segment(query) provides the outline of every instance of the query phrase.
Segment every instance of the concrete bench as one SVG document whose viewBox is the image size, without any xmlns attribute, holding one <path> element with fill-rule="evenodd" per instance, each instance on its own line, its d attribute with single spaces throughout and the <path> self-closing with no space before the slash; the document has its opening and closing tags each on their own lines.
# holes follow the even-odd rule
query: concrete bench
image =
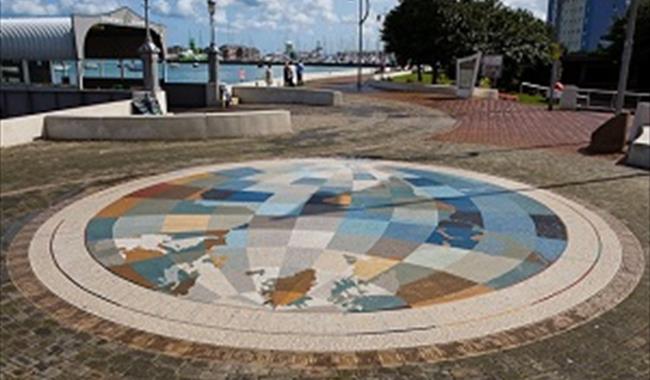
<svg viewBox="0 0 650 380">
<path fill-rule="evenodd" d="M 242 104 L 298 104 L 320 106 L 338 106 L 342 104 L 343 100 L 343 95 L 339 91 L 284 87 L 259 87 L 237 86 L 232 89 L 233 97 L 237 97 Z"/>
<path fill-rule="evenodd" d="M 112 117 L 72 116 L 49 116 L 45 118 L 45 125 L 44 138 L 53 140 L 197 140 L 215 138 L 253 137 L 278 135 L 292 133 L 291 117 L 289 111 L 279 110 L 272 111 L 259 111 L 203 114 L 182 114 L 159 116 L 116 116 Z"/>
<path fill-rule="evenodd" d="M 645 126 L 641 127 L 641 134 L 630 146 L 626 162 L 627 165 L 650 170 L 650 124 Z"/>
</svg>

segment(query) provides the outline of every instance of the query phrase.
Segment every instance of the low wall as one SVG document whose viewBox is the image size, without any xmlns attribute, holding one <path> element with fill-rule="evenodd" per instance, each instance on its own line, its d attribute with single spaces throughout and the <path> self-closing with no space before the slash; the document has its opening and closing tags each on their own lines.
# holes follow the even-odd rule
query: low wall
<svg viewBox="0 0 650 380">
<path fill-rule="evenodd" d="M 199 108 L 206 107 L 207 103 L 206 98 L 206 83 L 167 83 L 162 86 L 167 95 L 168 106 L 172 109 L 177 108 Z"/>
<path fill-rule="evenodd" d="M 128 140 L 132 141 L 143 140 L 195 140 L 230 137 L 252 137 L 276 135 L 292 133 L 290 112 L 280 110 L 278 111 L 266 111 L 198 114 L 184 114 L 160 116 L 124 116 L 120 117 L 58 116 L 50 116 L 45 119 L 45 138 L 53 140 Z"/>
<path fill-rule="evenodd" d="M 43 137 L 44 127 L 44 121 L 47 117 L 64 116 L 90 116 L 99 114 L 109 116 L 122 116 L 131 114 L 131 100 L 118 101 L 89 106 L 68 109 L 31 115 L 0 120 L 0 147 L 7 147 L 29 143 L 39 138 Z"/>
<path fill-rule="evenodd" d="M 125 90 L 81 90 L 74 88 L 48 87 L 31 87 L 8 85 L 3 85 L 0 89 L 0 118 L 10 118 L 17 117 L 78 107 L 129 99 L 131 98 L 131 91 Z"/>
<path fill-rule="evenodd" d="M 329 90 L 319 90 L 300 88 L 268 87 L 256 87 L 238 86 L 233 88 L 233 96 L 239 99 L 240 103 L 263 104 L 298 104 L 322 106 L 337 106 L 342 104 L 343 100 L 343 96 L 341 92 Z"/>
<path fill-rule="evenodd" d="M 498 100 L 500 94 L 498 89 L 483 88 L 477 87 L 473 89 L 472 97 L 474 98 L 483 99 Z"/>
</svg>

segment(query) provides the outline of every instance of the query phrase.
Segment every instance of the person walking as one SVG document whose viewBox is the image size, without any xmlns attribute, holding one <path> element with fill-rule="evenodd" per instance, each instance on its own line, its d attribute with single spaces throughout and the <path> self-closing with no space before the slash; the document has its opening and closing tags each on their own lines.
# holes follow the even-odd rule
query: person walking
<svg viewBox="0 0 650 380">
<path fill-rule="evenodd" d="M 264 76 L 265 82 L 267 87 L 272 87 L 274 84 L 273 72 L 271 63 L 269 63 L 266 68 L 265 71 Z"/>
<path fill-rule="evenodd" d="M 301 59 L 296 66 L 296 70 L 297 84 L 299 86 L 303 86 L 304 84 L 304 79 L 303 81 L 305 67 Z"/>
<path fill-rule="evenodd" d="M 292 63 L 288 61 L 288 62 L 285 63 L 284 70 L 284 85 L 287 87 L 294 87 L 294 78 L 293 74 Z"/>
</svg>

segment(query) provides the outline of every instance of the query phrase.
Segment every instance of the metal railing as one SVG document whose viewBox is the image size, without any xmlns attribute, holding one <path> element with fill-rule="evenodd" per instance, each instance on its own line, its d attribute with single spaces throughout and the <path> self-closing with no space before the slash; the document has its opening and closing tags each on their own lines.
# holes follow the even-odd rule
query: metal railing
<svg viewBox="0 0 650 380">
<path fill-rule="evenodd" d="M 581 109 L 604 111 L 616 111 L 616 101 L 617 91 L 613 90 L 594 89 L 578 88 L 578 104 Z M 640 102 L 650 102 L 650 93 L 644 93 L 627 91 L 625 94 L 625 109 L 634 110 Z M 548 99 L 550 91 L 549 87 L 527 82 L 523 82 L 520 86 L 520 93 L 530 93 L 543 96 Z M 560 97 L 562 92 L 556 92 L 556 102 Z"/>
</svg>

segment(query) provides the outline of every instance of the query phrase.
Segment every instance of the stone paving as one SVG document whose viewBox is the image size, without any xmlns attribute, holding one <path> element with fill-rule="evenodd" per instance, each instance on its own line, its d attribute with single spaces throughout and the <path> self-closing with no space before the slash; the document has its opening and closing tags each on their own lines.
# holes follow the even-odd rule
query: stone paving
<svg viewBox="0 0 650 380">
<path fill-rule="evenodd" d="M 325 111 L 308 109 L 297 116 L 298 136 L 260 141 L 238 140 L 245 143 L 233 150 L 233 142 L 158 144 L 154 143 L 133 145 L 94 143 L 88 145 L 38 143 L 20 150 L 3 151 L 3 239 L 12 236 L 13 225 L 29 214 L 83 189 L 89 192 L 133 176 L 141 176 L 199 164 L 258 158 L 314 155 L 331 156 L 351 155 L 433 163 L 477 170 L 534 184 L 608 212 L 624 222 L 644 246 L 647 270 L 649 183 L 647 173 L 617 166 L 610 162 L 576 155 L 557 154 L 547 149 L 506 150 L 489 146 L 442 143 L 421 137 L 435 135 L 430 127 L 443 118 L 412 105 L 404 108 L 391 102 L 372 101 L 370 106 L 364 99 L 355 97 L 351 111 L 337 111 L 332 119 Z M 279 360 L 272 366 L 261 356 L 257 362 L 244 352 L 226 349 L 215 353 L 216 360 L 189 360 L 128 348 L 125 344 L 62 327 L 24 298 L 10 281 L 3 264 L 2 281 L 1 372 L 8 378 L 248 378 L 255 377 L 278 378 L 330 377 L 345 378 L 462 378 L 643 379 L 649 375 L 648 270 L 633 294 L 615 309 L 581 327 L 549 339 L 509 351 L 441 364 L 428 364 L 420 351 L 393 353 L 399 360 L 391 360 L 389 355 L 379 362 L 371 355 L 342 356 L 336 369 L 305 365 L 318 362 L 318 357 L 304 358 L 302 363 Z M 401 118 L 376 115 L 378 103 L 396 115 L 418 112 L 422 123 L 409 127 L 398 122 Z M 40 173 L 38 168 L 25 162 L 24 157 L 39 154 L 37 164 L 43 172 L 30 178 L 24 172 Z M 99 151 L 105 160 L 89 161 Z M 123 173 L 110 170 L 117 165 Z M 396 366 L 406 361 L 413 364 Z"/>
</svg>

